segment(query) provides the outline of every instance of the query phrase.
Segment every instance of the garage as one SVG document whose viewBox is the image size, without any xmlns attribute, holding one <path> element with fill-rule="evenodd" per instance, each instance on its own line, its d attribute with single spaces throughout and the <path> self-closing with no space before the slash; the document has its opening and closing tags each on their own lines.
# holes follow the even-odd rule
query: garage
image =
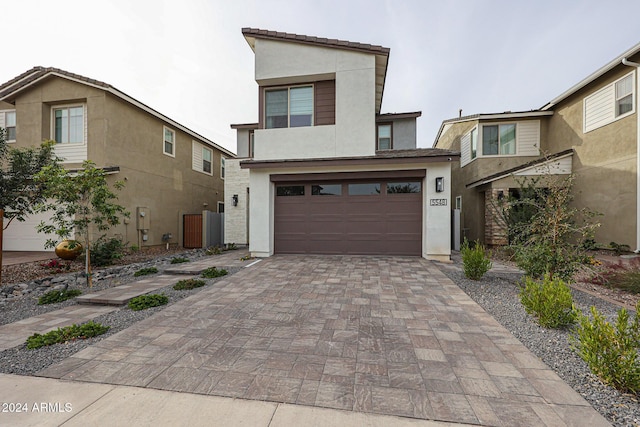
<svg viewBox="0 0 640 427">
<path fill-rule="evenodd" d="M 349 180 L 318 180 L 302 182 L 276 182 L 274 210 L 274 252 L 282 254 L 341 254 L 422 256 L 423 176 L 397 178 L 369 178 Z"/>
<path fill-rule="evenodd" d="M 8 251 L 45 251 L 45 244 L 48 238 L 53 237 L 36 231 L 36 226 L 42 221 L 48 221 L 52 214 L 49 212 L 38 214 L 34 214 L 26 218 L 24 223 L 14 219 L 3 233 L 3 250 Z"/>
</svg>

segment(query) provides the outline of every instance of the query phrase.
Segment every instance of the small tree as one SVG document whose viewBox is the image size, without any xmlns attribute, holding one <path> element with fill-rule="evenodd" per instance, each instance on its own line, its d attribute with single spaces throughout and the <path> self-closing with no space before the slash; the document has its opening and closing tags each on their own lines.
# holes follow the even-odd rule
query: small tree
<svg viewBox="0 0 640 427">
<path fill-rule="evenodd" d="M 519 182 L 521 198 L 508 200 L 503 203 L 502 211 L 512 240 L 509 245 L 514 249 L 516 262 L 529 276 L 539 278 L 548 272 L 550 281 L 557 275 L 564 280 L 569 280 L 583 262 L 585 255 L 585 241 L 593 239 L 596 228 L 601 224 L 594 219 L 598 214 L 586 208 L 579 209 L 572 205 L 575 175 L 571 174 L 567 176 L 547 175 L 532 180 L 526 178 Z M 511 212 L 526 213 L 526 220 L 515 221 L 509 216 Z"/>
<path fill-rule="evenodd" d="M 51 201 L 41 206 L 40 210 L 53 210 L 51 224 L 47 224 L 43 221 L 38 227 L 38 231 L 48 234 L 55 234 L 58 239 L 50 239 L 46 242 L 48 247 L 54 247 L 59 239 L 71 238 L 72 233 L 78 237 L 85 249 L 85 272 L 88 286 L 92 287 L 91 273 L 90 248 L 94 238 L 94 229 L 98 231 L 105 231 L 120 223 L 120 216 L 130 216 L 124 207 L 116 203 L 118 197 L 109 187 L 104 170 L 98 167 L 91 161 L 85 161 L 81 170 L 75 172 L 71 172 L 58 165 L 54 165 L 43 168 L 37 177 L 39 181 L 45 185 L 45 196 Z M 116 191 L 124 188 L 124 182 L 117 181 L 112 185 Z"/>
<path fill-rule="evenodd" d="M 9 147 L 5 140 L 5 130 L 0 127 L 0 283 L 1 281 L 2 253 L 2 233 L 14 220 L 25 221 L 26 217 L 33 213 L 36 206 L 43 201 L 43 187 L 33 178 L 44 166 L 55 166 L 59 160 L 55 155 L 53 147 L 55 143 L 51 141 L 45 141 L 40 147 L 18 148 Z"/>
</svg>

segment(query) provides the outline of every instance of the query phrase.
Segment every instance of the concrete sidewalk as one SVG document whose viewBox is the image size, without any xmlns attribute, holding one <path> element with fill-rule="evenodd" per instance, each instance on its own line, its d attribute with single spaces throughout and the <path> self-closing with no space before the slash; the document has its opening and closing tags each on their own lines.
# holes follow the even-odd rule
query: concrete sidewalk
<svg viewBox="0 0 640 427">
<path fill-rule="evenodd" d="M 391 416 L 310 407 L 306 406 L 218 397 L 134 387 L 73 382 L 50 379 L 0 374 L 0 400 L 3 406 L 0 410 L 0 425 L 5 426 L 170 426 L 225 426 L 287 427 L 291 426 L 324 427 L 360 426 L 385 427 L 448 427 L 469 425 L 463 424 L 429 421 Z"/>
</svg>

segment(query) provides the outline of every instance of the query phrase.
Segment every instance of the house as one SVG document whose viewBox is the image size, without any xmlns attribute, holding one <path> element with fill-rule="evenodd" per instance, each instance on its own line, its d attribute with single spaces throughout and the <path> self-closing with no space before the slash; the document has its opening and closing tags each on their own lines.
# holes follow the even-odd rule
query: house
<svg viewBox="0 0 640 427">
<path fill-rule="evenodd" d="M 640 56 L 640 44 L 637 44 L 539 109 L 529 111 L 492 114 L 479 114 L 446 120 L 442 123 L 433 146 L 439 148 L 462 151 L 460 165 L 453 165 L 453 187 L 454 207 L 461 210 L 461 234 L 472 240 L 479 239 L 490 245 L 503 245 L 507 240 L 505 228 L 495 217 L 495 200 L 510 194 L 517 193 L 519 177 L 547 174 L 575 174 L 574 189 L 574 204 L 604 214 L 599 219 L 601 226 L 597 231 L 596 241 L 605 244 L 612 242 L 629 245 L 631 249 L 640 249 L 640 199 L 639 195 L 640 133 L 637 92 Z"/>
<path fill-rule="evenodd" d="M 227 161 L 227 176 L 225 182 L 225 243 L 248 244 L 252 255 L 262 257 L 285 253 L 310 254 L 373 254 L 420 256 L 430 259 L 448 260 L 450 255 L 450 171 L 460 154 L 450 150 L 416 148 L 416 120 L 422 113 L 380 114 L 390 49 L 380 46 L 250 28 L 243 28 L 242 33 L 255 55 L 255 79 L 259 87 L 257 123 L 231 125 L 237 132 L 238 158 Z"/>
<path fill-rule="evenodd" d="M 84 160 L 91 160 L 109 174 L 109 180 L 125 180 L 125 187 L 118 195 L 118 202 L 131 213 L 131 217 L 111 231 L 130 244 L 141 247 L 167 244 L 183 244 L 183 213 L 200 213 L 204 210 L 224 211 L 224 161 L 234 154 L 106 83 L 53 68 L 35 67 L 0 86 L 0 126 L 7 129 L 9 144 L 15 147 L 37 146 L 44 140 L 56 140 L 55 151 L 68 169 L 80 169 Z M 34 215 L 22 224 L 14 220 L 4 233 L 4 250 L 42 250 L 48 236 L 36 232 L 35 225 L 51 214 Z"/>
</svg>

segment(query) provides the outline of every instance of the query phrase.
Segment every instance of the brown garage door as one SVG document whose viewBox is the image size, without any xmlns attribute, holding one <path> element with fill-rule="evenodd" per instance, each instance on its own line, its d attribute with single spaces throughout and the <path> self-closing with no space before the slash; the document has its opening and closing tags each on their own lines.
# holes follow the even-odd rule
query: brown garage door
<svg viewBox="0 0 640 427">
<path fill-rule="evenodd" d="M 374 181 L 278 183 L 276 187 L 274 244 L 276 253 L 330 254 L 356 254 L 421 255 L 422 229 L 422 179 L 408 180 L 398 181 Z"/>
</svg>

